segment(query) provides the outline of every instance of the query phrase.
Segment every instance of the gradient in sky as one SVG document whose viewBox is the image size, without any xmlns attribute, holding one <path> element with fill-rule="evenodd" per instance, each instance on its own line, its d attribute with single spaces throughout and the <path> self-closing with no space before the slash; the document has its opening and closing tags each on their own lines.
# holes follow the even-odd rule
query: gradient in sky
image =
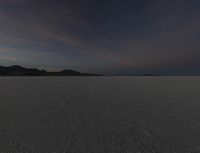
<svg viewBox="0 0 200 153">
<path fill-rule="evenodd" d="M 28 67 L 34 67 L 43 68 L 48 70 L 75 69 L 83 72 L 87 72 L 107 74 L 130 75 L 145 73 L 168 74 L 189 74 L 193 75 L 200 74 L 200 0 L 0 0 L 0 65 L 11 65 L 16 64 Z"/>
</svg>

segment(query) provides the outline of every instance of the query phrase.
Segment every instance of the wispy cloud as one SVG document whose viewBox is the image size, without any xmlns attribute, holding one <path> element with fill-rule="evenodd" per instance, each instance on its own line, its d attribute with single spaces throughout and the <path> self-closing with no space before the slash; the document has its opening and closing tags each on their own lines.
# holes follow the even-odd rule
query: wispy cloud
<svg viewBox="0 0 200 153">
<path fill-rule="evenodd" d="M 17 58 L 13 57 L 8 57 L 0 56 L 0 60 L 13 61 L 17 61 Z"/>
</svg>

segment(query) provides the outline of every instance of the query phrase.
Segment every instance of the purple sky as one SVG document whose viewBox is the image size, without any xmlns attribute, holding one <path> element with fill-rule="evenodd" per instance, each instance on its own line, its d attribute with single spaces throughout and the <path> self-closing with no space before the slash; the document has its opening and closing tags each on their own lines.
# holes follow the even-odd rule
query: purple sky
<svg viewBox="0 0 200 153">
<path fill-rule="evenodd" d="M 0 65 L 11 65 L 16 64 L 28 67 L 36 67 L 49 70 L 72 69 L 78 70 L 82 72 L 87 72 L 107 74 L 130 75 L 148 73 L 181 75 L 195 75 L 200 74 L 200 0 L 0 0 Z"/>
</svg>

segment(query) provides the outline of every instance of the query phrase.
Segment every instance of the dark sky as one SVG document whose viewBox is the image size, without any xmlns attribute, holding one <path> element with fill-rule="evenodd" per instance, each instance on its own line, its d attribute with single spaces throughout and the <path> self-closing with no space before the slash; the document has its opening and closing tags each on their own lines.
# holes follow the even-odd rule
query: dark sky
<svg viewBox="0 0 200 153">
<path fill-rule="evenodd" d="M 16 64 L 28 67 L 34 67 L 43 68 L 48 70 L 75 69 L 83 72 L 87 72 L 107 74 L 115 74 L 124 75 L 145 73 L 168 74 L 200 74 L 200 0 L 0 0 L 0 65 L 11 65 Z"/>
</svg>

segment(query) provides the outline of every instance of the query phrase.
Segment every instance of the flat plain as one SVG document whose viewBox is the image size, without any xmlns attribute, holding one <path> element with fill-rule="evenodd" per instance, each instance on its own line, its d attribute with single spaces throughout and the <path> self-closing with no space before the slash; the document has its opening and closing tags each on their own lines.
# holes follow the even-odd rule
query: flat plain
<svg viewBox="0 0 200 153">
<path fill-rule="evenodd" d="M 0 77 L 0 152 L 3 153 L 200 153 L 200 77 L 157 77 L 152 77 Z"/>
</svg>

